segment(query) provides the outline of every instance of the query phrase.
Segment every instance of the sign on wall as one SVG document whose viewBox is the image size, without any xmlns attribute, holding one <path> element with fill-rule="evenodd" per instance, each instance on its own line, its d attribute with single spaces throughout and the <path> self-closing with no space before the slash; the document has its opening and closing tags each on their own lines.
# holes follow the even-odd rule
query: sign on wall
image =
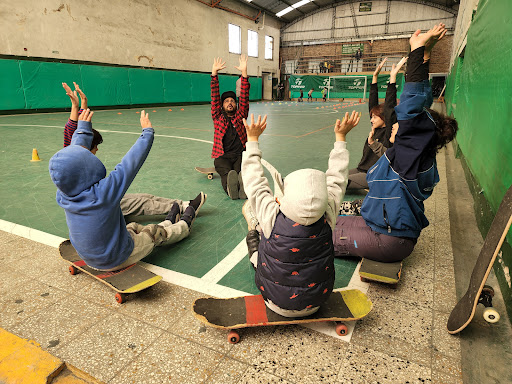
<svg viewBox="0 0 512 384">
<path fill-rule="evenodd" d="M 363 2 L 359 3 L 359 12 L 370 12 L 372 8 L 372 2 Z"/>
<path fill-rule="evenodd" d="M 364 52 L 364 44 L 360 43 L 362 44 L 344 44 L 342 47 L 342 54 L 352 54 L 356 53 L 358 49 L 361 49 L 361 52 Z"/>
</svg>

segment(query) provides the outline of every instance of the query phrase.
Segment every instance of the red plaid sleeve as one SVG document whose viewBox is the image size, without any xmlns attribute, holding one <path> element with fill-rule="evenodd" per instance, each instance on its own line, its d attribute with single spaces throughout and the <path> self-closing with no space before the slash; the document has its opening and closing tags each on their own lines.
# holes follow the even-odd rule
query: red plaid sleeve
<svg viewBox="0 0 512 384">
<path fill-rule="evenodd" d="M 221 115 L 222 111 L 221 106 L 219 84 L 218 76 L 213 76 L 212 74 L 211 79 L 211 111 L 212 117 L 214 120 L 219 118 Z"/>
<path fill-rule="evenodd" d="M 77 121 L 76 121 L 69 119 L 66 125 L 65 124 L 64 135 L 64 147 L 68 147 L 71 143 L 72 137 L 74 133 L 77 128 Z M 83 110 L 84 109 L 80 109 L 78 113 L 80 116 L 80 114 Z"/>
<path fill-rule="evenodd" d="M 249 98 L 250 84 L 248 78 L 242 76 L 240 95 L 239 100 L 239 104 L 237 114 L 239 114 L 241 118 L 243 118 L 247 119 L 249 111 Z"/>
</svg>

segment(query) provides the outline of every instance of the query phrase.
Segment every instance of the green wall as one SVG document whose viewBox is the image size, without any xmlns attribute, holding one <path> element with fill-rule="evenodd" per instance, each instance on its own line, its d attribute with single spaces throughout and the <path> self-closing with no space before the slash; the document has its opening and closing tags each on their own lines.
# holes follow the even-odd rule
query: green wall
<svg viewBox="0 0 512 384">
<path fill-rule="evenodd" d="M 64 63 L 7 59 L 0 59 L 0 81 L 2 85 L 0 96 L 0 110 L 6 110 L 66 108 L 70 107 L 70 102 L 60 83 L 65 82 L 72 87 L 73 81 L 77 82 L 88 97 L 92 106 L 112 106 L 146 104 L 204 102 L 210 102 L 210 74 L 164 70 Z M 262 86 L 262 78 L 250 77 L 250 100 L 261 100 Z M 220 91 L 235 90 L 238 76 L 232 75 L 219 75 Z"/>
<path fill-rule="evenodd" d="M 508 0 L 480 0 L 477 11 L 468 32 L 467 43 L 463 57 L 456 60 L 447 81 L 446 96 L 447 112 L 457 119 L 459 126 L 457 137 L 458 149 L 462 155 L 469 171 L 478 187 L 474 188 L 476 216 L 483 235 L 487 234 L 490 224 L 505 193 L 512 183 L 512 106 L 512 74 L 510 68 L 512 57 L 512 39 L 509 38 L 511 29 L 512 2 Z M 509 316 L 512 320 L 512 291 L 510 271 L 512 267 L 512 230 L 494 266 L 507 306 Z"/>
</svg>

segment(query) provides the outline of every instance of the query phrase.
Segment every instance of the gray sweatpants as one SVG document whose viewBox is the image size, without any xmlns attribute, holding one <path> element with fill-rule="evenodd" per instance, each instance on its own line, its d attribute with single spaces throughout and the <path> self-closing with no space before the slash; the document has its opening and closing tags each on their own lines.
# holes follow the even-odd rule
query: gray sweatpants
<svg viewBox="0 0 512 384">
<path fill-rule="evenodd" d="M 379 233 L 374 231 L 367 225 L 362 216 L 338 216 L 335 229 L 333 232 L 333 239 L 335 254 L 336 257 L 350 256 L 355 256 L 381 262 L 392 262 L 401 261 L 411 254 L 416 243 L 416 239 L 395 237 Z"/>
<path fill-rule="evenodd" d="M 128 259 L 121 264 L 105 271 L 114 271 L 126 267 L 139 261 L 150 254 L 155 247 L 167 245 L 178 242 L 187 237 L 190 233 L 189 228 L 186 222 L 181 220 L 173 224 L 170 220 L 165 220 L 158 224 L 154 224 L 144 225 L 134 222 L 129 223 L 126 227 L 134 242 L 134 248 Z M 155 196 L 148 194 L 126 194 L 123 198 L 120 203 L 123 215 L 154 215 L 167 214 L 175 201 L 179 204 L 181 213 L 189 205 L 188 201 L 184 202 L 181 200 L 164 198 Z"/>
</svg>

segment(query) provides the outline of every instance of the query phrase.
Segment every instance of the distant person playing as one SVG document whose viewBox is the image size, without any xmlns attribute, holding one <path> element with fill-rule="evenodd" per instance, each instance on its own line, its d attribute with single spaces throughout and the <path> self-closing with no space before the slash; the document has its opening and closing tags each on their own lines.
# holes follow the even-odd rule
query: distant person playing
<svg viewBox="0 0 512 384">
<path fill-rule="evenodd" d="M 324 102 L 326 102 L 327 92 L 327 87 L 324 87 L 321 92 L 322 93 L 323 101 Z"/>
<path fill-rule="evenodd" d="M 298 98 L 298 102 L 303 102 L 303 91 L 301 88 L 300 93 L 300 97 Z"/>
<path fill-rule="evenodd" d="M 155 246 L 163 246 L 177 242 L 188 236 L 193 222 L 204 199 L 202 193 L 189 204 L 181 218 L 178 209 L 171 209 L 164 221 L 159 224 L 142 225 L 137 223 L 126 224 L 120 206 L 120 201 L 131 184 L 149 153 L 153 142 L 154 132 L 147 114 L 142 110 L 140 119 L 142 134 L 116 167 L 107 176 L 105 166 L 91 151 L 93 136 L 91 120 L 94 113 L 86 108 L 79 117 L 78 126 L 72 137 L 71 144 L 60 150 L 50 159 L 49 168 L 51 179 L 57 187 L 56 201 L 65 211 L 70 240 L 77 252 L 87 265 L 97 270 L 108 271 L 118 270 L 137 262 L 151 253 Z"/>
<path fill-rule="evenodd" d="M 441 115 L 429 108 L 433 101 L 430 84 L 428 79 L 430 55 L 433 47 L 446 33 L 445 25 L 440 23 L 427 32 L 416 31 L 410 39 L 411 51 L 408 61 L 405 84 L 399 105 L 395 107 L 398 123 L 398 130 L 393 144 L 368 172 L 367 176 L 369 191 L 363 202 L 360 216 L 338 216 L 333 239 L 336 256 L 356 256 L 382 262 L 396 262 L 404 259 L 411 254 L 422 230 L 429 225 L 424 212 L 424 201 L 431 196 L 434 188 L 439 181 L 435 154 L 456 136 L 458 127 L 455 119 Z"/>
<path fill-rule="evenodd" d="M 162 197 L 146 193 L 126 193 L 122 198 L 120 202 L 120 206 L 124 216 L 138 216 L 167 215 L 172 208 L 181 216 L 190 203 L 189 201 Z M 88 100 L 85 94 L 80 88 L 78 84 L 74 82 L 74 91 L 65 83 L 61 83 L 71 101 L 71 110 L 69 119 L 64 130 L 64 148 L 71 144 L 71 139 L 77 128 L 78 118 L 79 114 L 87 108 Z M 98 147 L 103 141 L 102 135 L 92 127 L 93 136 L 90 150 L 95 156 L 98 150 Z M 201 205 L 205 202 L 206 195 L 201 192 L 202 200 Z M 81 108 L 79 109 L 78 94 L 80 97 Z"/>
<path fill-rule="evenodd" d="M 282 316 L 291 317 L 307 316 L 316 312 L 332 291 L 334 282 L 334 256 L 332 242 L 332 234 L 339 208 L 339 203 L 343 197 L 347 176 L 349 154 L 346 148 L 345 137 L 359 121 L 361 115 L 353 112 L 350 118 L 347 112 L 343 121 L 337 120 L 334 129 L 336 140 L 329 157 L 327 173 L 312 169 L 303 169 L 290 173 L 284 180 L 282 193 L 274 195 L 264 174 L 258 140 L 266 127 L 266 117 L 259 116 L 256 123 L 252 114 L 250 123 L 244 120 L 248 138 L 247 149 L 243 154 L 242 173 L 248 198 L 242 210 L 248 222 L 249 231 L 247 241 L 250 260 L 256 271 L 255 282 L 263 297 L 268 308 Z"/>
<path fill-rule="evenodd" d="M 312 102 L 313 101 L 312 94 L 314 91 L 313 87 L 308 93 L 308 102 Z"/>
<path fill-rule="evenodd" d="M 219 87 L 218 72 L 226 68 L 225 64 L 220 57 L 213 60 L 211 80 L 211 113 L 214 125 L 214 142 L 211 156 L 214 160 L 215 171 L 221 176 L 221 183 L 224 190 L 231 199 L 246 199 L 242 179 L 240 174 L 242 158 L 242 153 L 245 149 L 247 138 L 242 119 L 248 117 L 249 105 L 249 94 L 250 86 L 247 73 L 247 56 L 241 55 L 237 69 L 241 72 L 241 82 L 239 104 L 237 108 L 237 95 L 232 91 L 227 91 L 220 95 Z"/>
<path fill-rule="evenodd" d="M 394 108 L 397 104 L 397 95 L 396 78 L 397 74 L 405 62 L 405 58 L 401 60 L 397 66 L 393 65 L 388 85 L 384 104 L 379 104 L 378 91 L 378 76 L 387 58 L 384 58 L 374 71 L 369 98 L 369 110 L 371 125 L 371 130 L 367 139 L 364 144 L 362 157 L 357 167 L 353 169 L 349 170 L 349 181 L 347 186 L 347 190 L 365 189 L 369 188 L 365 177 L 369 168 L 373 166 L 386 150 L 392 146 L 390 139 L 393 125 L 397 122 Z"/>
</svg>

